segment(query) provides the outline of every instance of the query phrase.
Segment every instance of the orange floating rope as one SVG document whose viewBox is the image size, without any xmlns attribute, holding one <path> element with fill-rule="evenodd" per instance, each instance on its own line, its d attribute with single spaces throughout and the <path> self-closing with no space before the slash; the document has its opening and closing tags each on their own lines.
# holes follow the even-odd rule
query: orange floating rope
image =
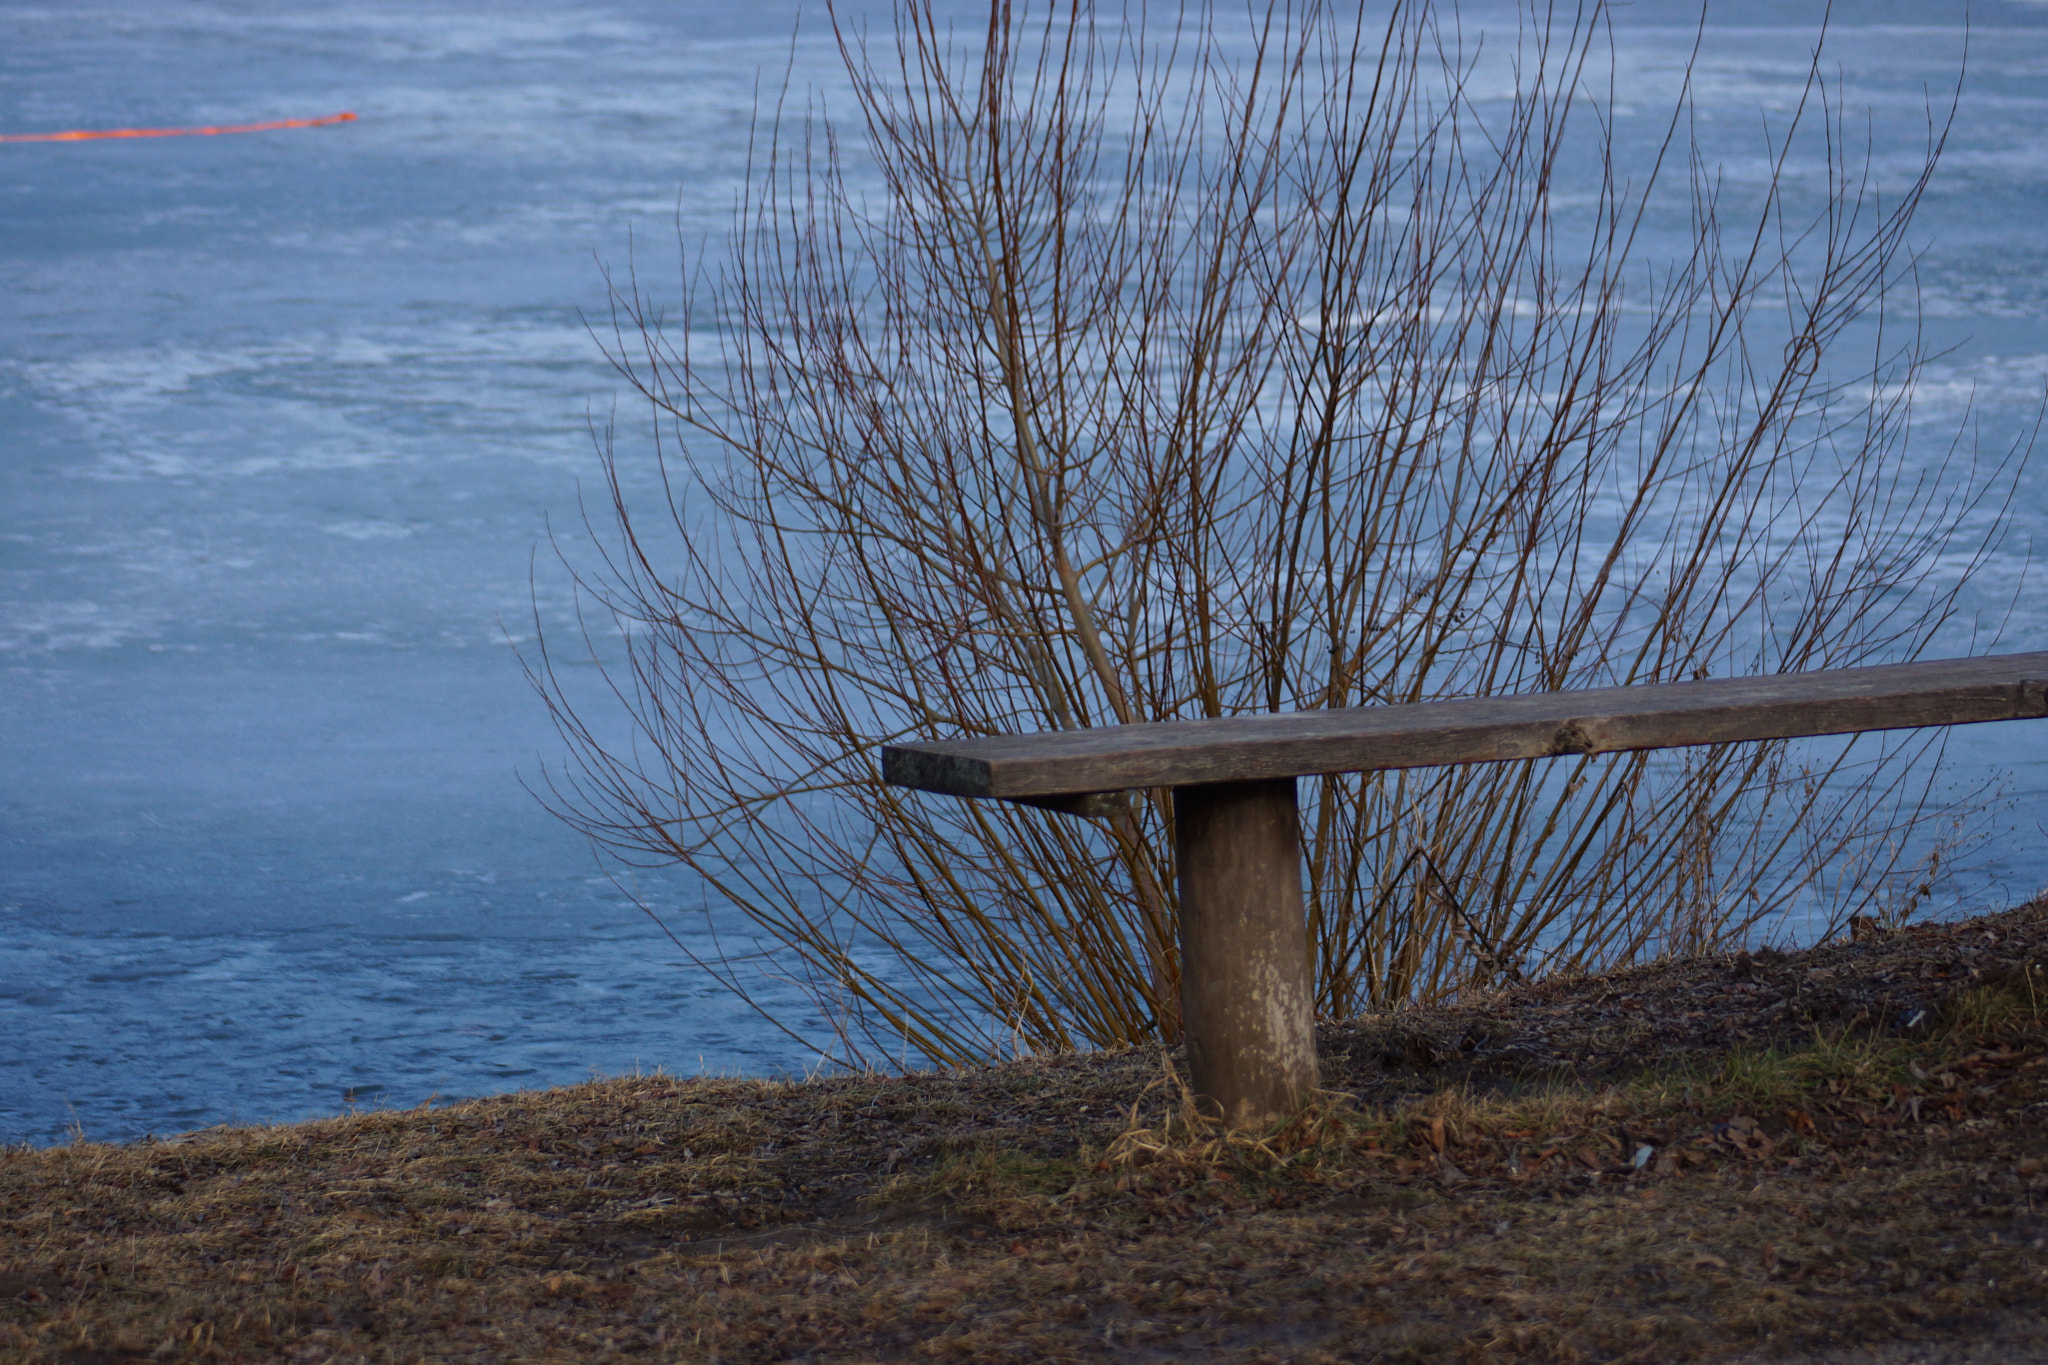
<svg viewBox="0 0 2048 1365">
<path fill-rule="evenodd" d="M 357 120 L 355 112 L 345 111 L 330 116 L 235 125 L 182 128 L 164 128 L 81 130 L 47 133 L 0 135 L 0 143 L 19 142 L 46 142 L 232 134 L 315 127 Z"/>
</svg>

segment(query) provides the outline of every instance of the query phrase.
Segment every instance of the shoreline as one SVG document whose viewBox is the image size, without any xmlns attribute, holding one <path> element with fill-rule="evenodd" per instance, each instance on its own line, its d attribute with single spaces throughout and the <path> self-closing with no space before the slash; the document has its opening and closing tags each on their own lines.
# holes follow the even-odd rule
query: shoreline
<svg viewBox="0 0 2048 1365">
<path fill-rule="evenodd" d="M 1982 1335 L 2012 1361 L 2048 1355 L 2048 903 L 1796 952 L 1717 955 L 1522 986 L 1456 1007 L 1405 1012 L 1321 1030 L 1327 1102 L 1275 1135 L 1224 1137 L 1188 1122 L 1168 1059 L 1152 1051 L 1036 1058 L 970 1070 L 787 1081 L 643 1076 L 271 1127 L 211 1128 L 152 1143 L 6 1149 L 0 1169 L 0 1361 L 827 1360 L 1374 1360 L 1416 1358 L 1864 1359 L 1897 1336 L 1933 1360 Z"/>
</svg>

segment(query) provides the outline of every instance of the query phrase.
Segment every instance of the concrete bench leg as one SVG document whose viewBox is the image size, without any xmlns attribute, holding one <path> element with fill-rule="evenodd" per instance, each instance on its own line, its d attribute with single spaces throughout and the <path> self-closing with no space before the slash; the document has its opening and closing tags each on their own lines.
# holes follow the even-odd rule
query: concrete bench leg
<svg viewBox="0 0 2048 1365">
<path fill-rule="evenodd" d="M 1291 778 L 1175 787 L 1176 865 L 1181 905 L 1183 1023 L 1194 1087 L 1203 1110 L 1234 1128 L 1266 1128 L 1293 1115 L 1308 1101 L 1318 1081 L 1313 1025 L 1314 990 L 1302 891 L 1302 869 L 1295 780 Z"/>
</svg>

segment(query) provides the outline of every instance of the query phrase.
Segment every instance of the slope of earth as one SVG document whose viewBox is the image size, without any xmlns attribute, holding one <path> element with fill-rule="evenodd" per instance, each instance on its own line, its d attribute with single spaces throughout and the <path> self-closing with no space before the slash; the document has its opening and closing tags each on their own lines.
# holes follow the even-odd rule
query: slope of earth
<svg viewBox="0 0 2048 1365">
<path fill-rule="evenodd" d="M 1369 1019 L 1325 1031 L 1327 1100 L 1281 1133 L 1222 1138 L 1190 1122 L 1170 1056 L 1138 1052 L 1034 1059 L 973 1071 L 787 1083 L 647 1077 L 274 1128 L 209 1130 L 166 1142 L 0 1152 L 0 1360 L 94 1365 L 120 1361 L 975 1361 L 1822 1360 L 1867 1362 L 2048 1360 L 2048 904 L 1786 954 L 1722 955 L 1518 988 L 1459 1006 Z"/>
</svg>

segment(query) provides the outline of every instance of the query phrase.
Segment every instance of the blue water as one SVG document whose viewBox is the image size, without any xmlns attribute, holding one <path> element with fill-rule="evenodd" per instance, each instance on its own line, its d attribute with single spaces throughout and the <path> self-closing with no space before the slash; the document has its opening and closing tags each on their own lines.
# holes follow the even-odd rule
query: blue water
<svg viewBox="0 0 2048 1365">
<path fill-rule="evenodd" d="M 581 321 L 605 307 L 597 261 L 668 263 L 675 234 L 717 229 L 739 188 L 757 82 L 831 80 L 830 52 L 809 28 L 791 50 L 795 7 L 688 3 L 24 4 L 0 1 L 0 131 L 232 122 L 358 111 L 354 125 L 236 137 L 0 146 L 0 980 L 0 1141 L 111 1138 L 553 1083 L 639 1067 L 767 1072 L 804 1069 L 815 1057 L 726 996 L 523 788 L 561 749 L 513 657 L 535 610 L 562 626 L 571 601 L 544 548 L 550 525 L 574 554 L 578 483 L 594 481 L 589 429 L 619 393 Z M 2048 367 L 2048 10 L 1979 3 L 1968 101 L 1923 223 L 1923 293 L 1937 341 L 1955 348 L 1922 385 L 1924 418 L 1951 422 L 1974 397 L 1990 445 L 2025 425 Z M 1851 103 L 1902 137 L 1962 53 L 1955 4 L 1861 6 L 1835 37 Z M 1722 7 L 1699 87 L 1716 136 L 1747 137 L 1803 76 L 1803 35 L 1767 28 L 1788 6 Z M 1994 898 L 2048 883 L 2048 835 L 2033 812 L 2048 781 L 2048 739 L 2011 729 L 1956 737 L 1958 772 L 2008 771 L 2017 796 L 1978 888 Z M 1621 30 L 1624 88 L 1655 109 L 1691 36 L 1671 8 L 1635 7 Z M 634 886 L 694 951 L 747 944 L 687 881 L 654 875 Z M 2048 489 L 2024 478 L 2013 540 L 1985 583 L 2010 592 L 2048 515 Z M 2027 588 L 2001 646 L 2048 648 L 2048 618 Z M 764 999 L 799 1030 L 817 1025 L 796 993 L 765 984 Z"/>
</svg>

